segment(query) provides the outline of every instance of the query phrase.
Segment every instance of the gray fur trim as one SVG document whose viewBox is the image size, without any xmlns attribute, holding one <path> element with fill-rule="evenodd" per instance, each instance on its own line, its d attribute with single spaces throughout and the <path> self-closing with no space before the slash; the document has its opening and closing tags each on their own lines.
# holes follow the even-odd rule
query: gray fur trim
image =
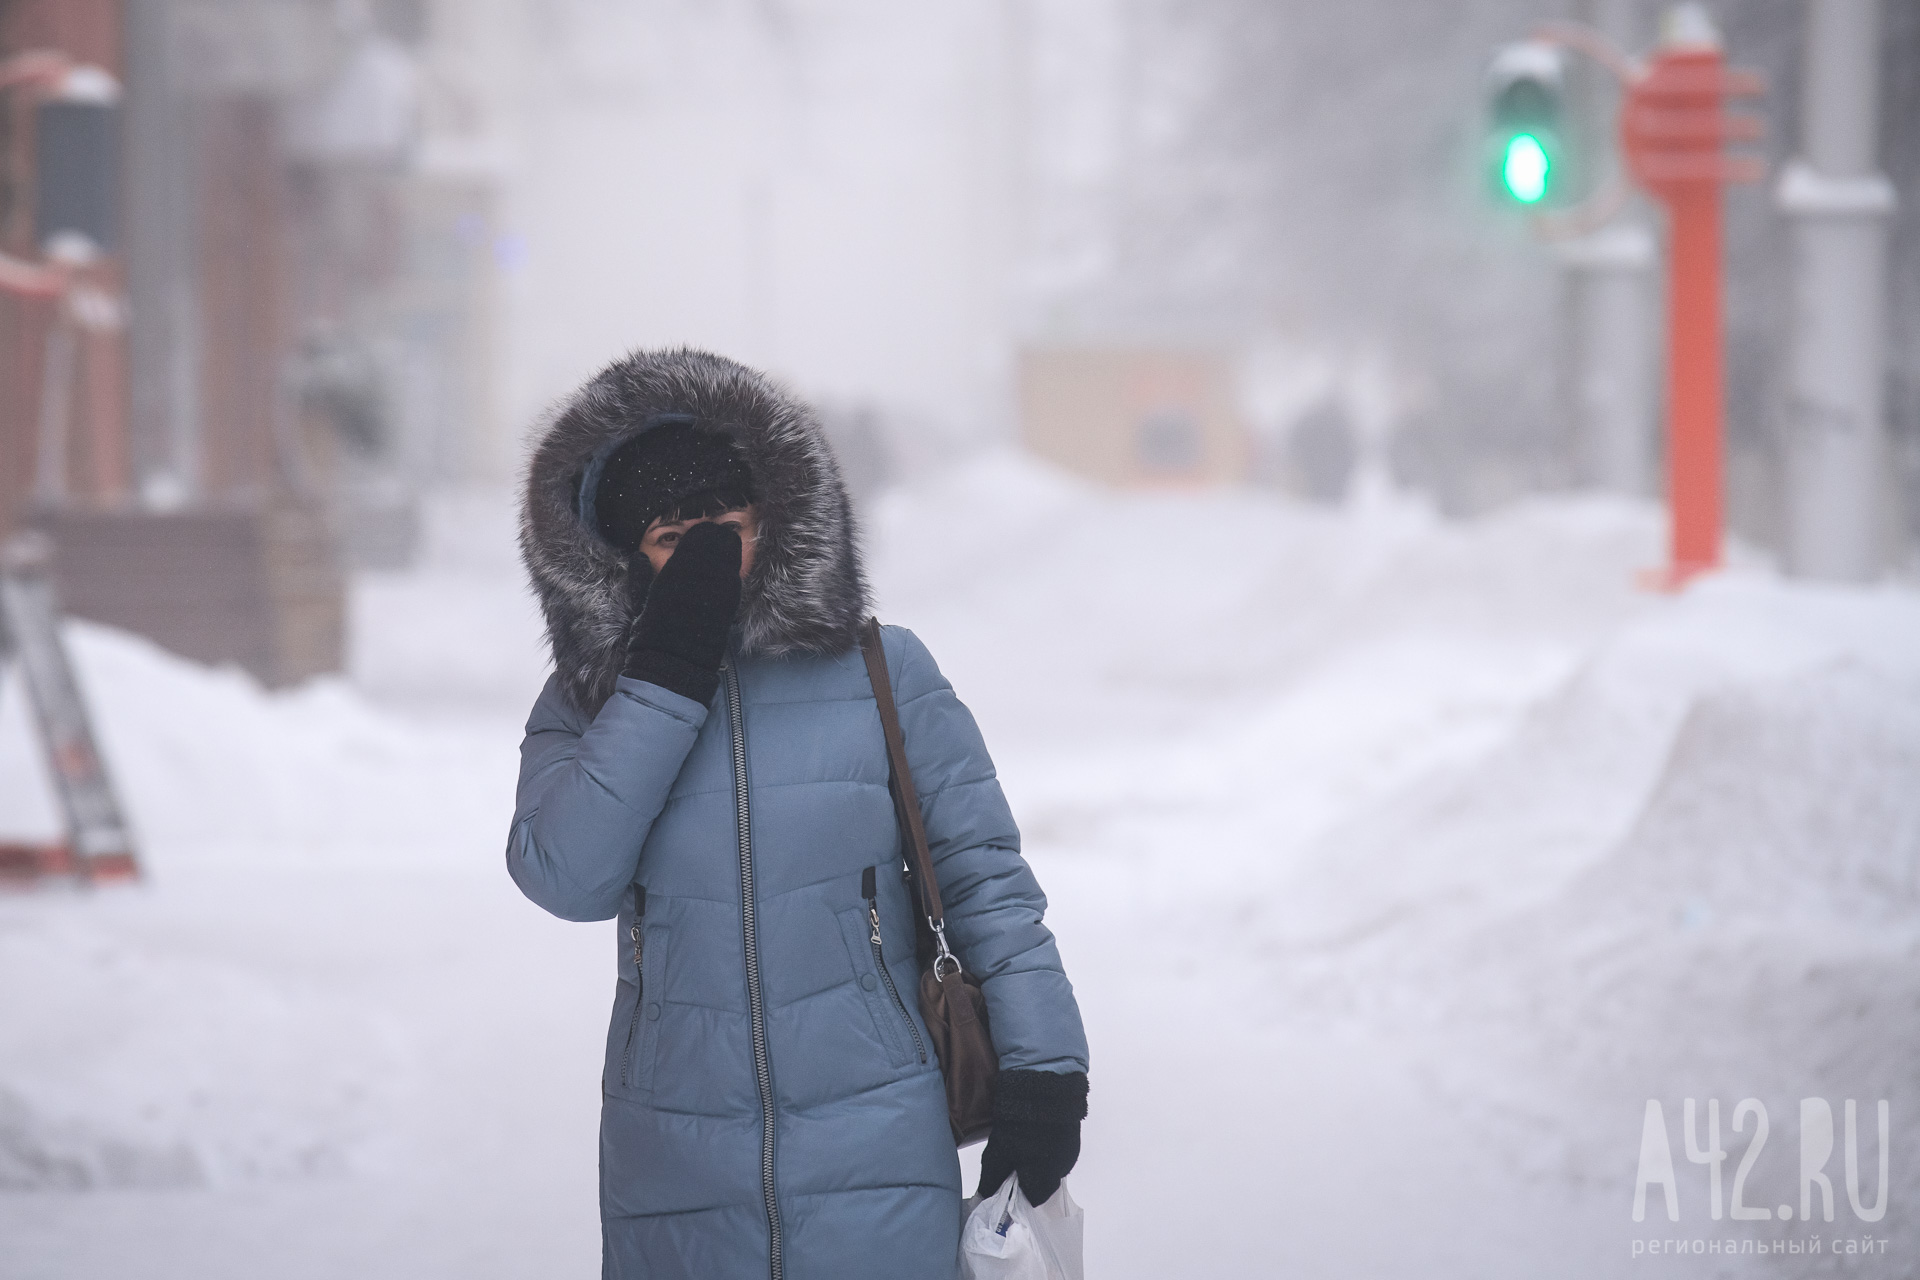
<svg viewBox="0 0 1920 1280">
<path fill-rule="evenodd" d="M 627 599 L 626 559 L 581 523 L 574 508 L 581 474 L 593 453 L 655 413 L 686 413 L 734 438 L 755 478 L 760 522 L 756 561 L 744 586 L 740 618 L 744 654 L 762 656 L 842 653 L 854 645 L 870 606 L 850 503 L 835 459 L 811 408 L 766 376 L 718 355 L 685 348 L 637 352 L 603 369 L 553 411 L 528 464 L 519 532 L 522 556 L 546 619 L 549 644 L 563 690 L 574 704 L 591 717 L 611 694 L 625 657 L 624 643 L 634 604 Z"/>
</svg>

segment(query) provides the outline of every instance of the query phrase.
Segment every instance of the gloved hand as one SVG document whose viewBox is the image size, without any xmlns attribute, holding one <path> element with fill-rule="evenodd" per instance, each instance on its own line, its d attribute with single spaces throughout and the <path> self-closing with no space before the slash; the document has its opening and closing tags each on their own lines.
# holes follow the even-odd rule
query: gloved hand
<svg viewBox="0 0 1920 1280">
<path fill-rule="evenodd" d="M 1030 1204 L 1037 1206 L 1050 1199 L 1077 1160 L 1080 1147 L 1080 1124 L 1087 1111 L 1088 1082 L 1085 1073 L 1057 1073 L 1034 1070 L 1001 1071 L 994 1084 L 995 1115 L 992 1130 L 982 1157 L 979 1195 L 986 1196 L 998 1190 L 1010 1172 L 1018 1175 L 1020 1187 Z"/>
<path fill-rule="evenodd" d="M 718 671 L 725 655 L 728 633 L 740 603 L 742 546 L 738 531 L 730 525 L 708 522 L 694 525 L 683 534 L 673 555 L 647 586 L 644 581 L 645 556 L 636 551 L 628 585 L 637 599 L 644 592 L 644 603 L 629 632 L 624 675 L 654 683 L 703 704 L 710 702 L 718 687 Z"/>
</svg>

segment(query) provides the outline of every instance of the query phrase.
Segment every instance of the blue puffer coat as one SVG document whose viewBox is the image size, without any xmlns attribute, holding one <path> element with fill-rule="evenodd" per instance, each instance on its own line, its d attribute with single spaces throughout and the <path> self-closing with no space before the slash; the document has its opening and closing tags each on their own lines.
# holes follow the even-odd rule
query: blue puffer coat
<svg viewBox="0 0 1920 1280">
<path fill-rule="evenodd" d="M 637 356 L 604 372 L 562 413 L 533 462 L 524 539 L 560 665 L 529 719 L 507 863 L 530 899 L 566 920 L 618 919 L 618 978 L 603 1075 L 600 1196 L 608 1277 L 948 1280 L 955 1274 L 961 1188 L 939 1071 L 917 1008 L 913 929 L 878 712 L 852 632 L 866 606 L 843 491 L 811 415 L 756 375 L 712 356 L 681 352 Z M 761 489 L 761 550 L 720 690 L 711 707 L 628 677 L 593 660 L 592 567 L 603 559 L 576 516 L 579 479 L 604 452 L 660 412 L 689 413 L 732 428 Z M 955 948 L 983 984 L 1002 1069 L 1086 1071 L 1087 1052 L 1076 1004 L 1043 916 L 1046 901 L 1019 851 L 1019 837 L 975 723 L 912 633 L 887 627 L 884 643 Z M 629 613 L 617 572 L 599 579 L 602 612 Z"/>
</svg>

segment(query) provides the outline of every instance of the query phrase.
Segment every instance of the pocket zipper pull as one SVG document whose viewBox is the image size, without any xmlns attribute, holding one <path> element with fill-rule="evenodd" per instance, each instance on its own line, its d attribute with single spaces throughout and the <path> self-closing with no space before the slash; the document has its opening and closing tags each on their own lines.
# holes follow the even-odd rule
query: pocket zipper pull
<svg viewBox="0 0 1920 1280">
<path fill-rule="evenodd" d="M 877 893 L 874 867 L 866 867 L 862 874 L 862 896 L 868 901 L 871 929 L 870 942 L 877 947 L 882 943 L 879 918 L 877 911 Z"/>
</svg>

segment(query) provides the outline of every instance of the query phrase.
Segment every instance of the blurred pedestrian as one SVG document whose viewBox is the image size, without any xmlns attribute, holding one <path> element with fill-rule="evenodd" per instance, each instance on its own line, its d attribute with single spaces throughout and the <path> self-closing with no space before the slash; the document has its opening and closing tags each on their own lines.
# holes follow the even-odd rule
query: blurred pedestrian
<svg viewBox="0 0 1920 1280">
<path fill-rule="evenodd" d="M 605 368 L 563 406 L 535 450 L 526 487 L 521 547 L 544 612 L 556 669 L 529 718 L 507 858 L 511 875 L 529 899 L 566 920 L 619 919 L 618 979 L 604 1062 L 600 1165 L 604 1275 L 619 1278 L 953 1279 L 963 1190 L 939 1064 L 917 1006 L 916 932 L 876 700 L 857 643 L 869 609 L 849 503 L 834 459 L 810 410 L 761 375 L 715 355 L 682 350 L 640 353 Z M 990 1192 L 1014 1175 L 1033 1204 L 1048 1200 L 1075 1162 L 1086 1103 L 1087 1050 L 1077 1006 L 1043 915 L 1046 901 L 1019 851 L 1019 836 L 975 723 L 912 632 L 887 626 L 883 645 L 954 948 L 983 985 L 999 1067 L 980 1190 Z"/>
</svg>

